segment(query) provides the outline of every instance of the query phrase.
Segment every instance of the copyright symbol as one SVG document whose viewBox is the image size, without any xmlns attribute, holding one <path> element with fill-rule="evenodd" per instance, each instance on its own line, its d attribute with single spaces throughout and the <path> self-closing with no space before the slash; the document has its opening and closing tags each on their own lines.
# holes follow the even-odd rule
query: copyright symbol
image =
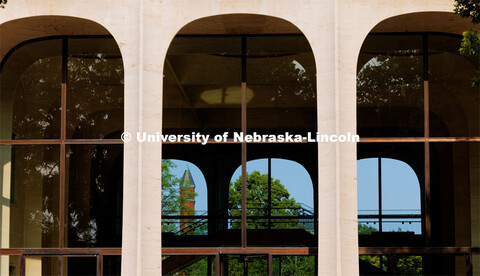
<svg viewBox="0 0 480 276">
<path fill-rule="evenodd" d="M 121 140 L 124 142 L 129 142 L 131 139 L 132 138 L 130 133 L 129 132 L 125 132 L 121 134 Z"/>
</svg>

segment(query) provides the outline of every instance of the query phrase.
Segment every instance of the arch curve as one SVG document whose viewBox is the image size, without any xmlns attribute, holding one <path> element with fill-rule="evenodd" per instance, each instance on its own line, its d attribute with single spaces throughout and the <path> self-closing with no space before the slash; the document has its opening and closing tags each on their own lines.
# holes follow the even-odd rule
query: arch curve
<svg viewBox="0 0 480 276">
<path fill-rule="evenodd" d="M 4 58 L 9 51 L 17 45 L 25 41 L 52 36 L 79 35 L 111 35 L 111 33 L 104 27 L 100 24 L 89 19 L 69 16 L 46 15 L 44 16 L 36 16 L 19 18 L 5 22 L 0 25 L 0 33 L 2 34 L 2 38 L 0 41 L 0 61 Z M 13 30 L 23 30 L 21 32 Z"/>
</svg>

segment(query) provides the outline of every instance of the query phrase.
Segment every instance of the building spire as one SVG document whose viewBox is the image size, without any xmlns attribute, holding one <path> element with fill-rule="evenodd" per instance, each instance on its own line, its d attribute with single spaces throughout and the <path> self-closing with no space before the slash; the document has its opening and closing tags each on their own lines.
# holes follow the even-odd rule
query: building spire
<svg viewBox="0 0 480 276">
<path fill-rule="evenodd" d="M 187 164 L 187 168 L 184 173 L 180 183 L 180 198 L 181 196 L 180 214 L 182 216 L 190 216 L 195 214 L 195 184 Z M 191 219 L 184 219 L 183 217 L 180 221 L 180 231 L 183 233 L 189 233 L 191 229 L 190 226 L 194 221 Z"/>
</svg>

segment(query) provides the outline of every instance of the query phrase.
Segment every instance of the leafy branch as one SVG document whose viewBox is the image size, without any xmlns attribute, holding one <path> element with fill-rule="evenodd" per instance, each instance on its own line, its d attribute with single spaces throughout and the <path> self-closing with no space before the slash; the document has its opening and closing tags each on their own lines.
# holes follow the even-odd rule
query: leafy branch
<svg viewBox="0 0 480 276">
<path fill-rule="evenodd" d="M 466 56 L 480 57 L 480 31 L 478 30 L 471 29 L 463 32 L 463 37 L 459 51 L 461 55 Z M 470 18 L 473 24 L 480 24 L 480 0 L 456 0 L 454 6 L 454 12 L 464 18 Z M 480 70 L 478 70 L 475 77 L 473 77 L 472 82 L 472 86 L 480 86 Z"/>
</svg>

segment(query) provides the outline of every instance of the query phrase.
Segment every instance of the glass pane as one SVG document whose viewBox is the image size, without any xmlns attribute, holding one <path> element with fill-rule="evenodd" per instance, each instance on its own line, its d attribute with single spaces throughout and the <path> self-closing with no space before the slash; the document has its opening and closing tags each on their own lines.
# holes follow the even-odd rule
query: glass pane
<svg viewBox="0 0 480 276">
<path fill-rule="evenodd" d="M 415 245 L 420 246 L 424 243 L 424 239 L 421 235 L 423 226 L 421 212 L 423 189 L 425 176 L 424 172 L 424 143 L 359 143 L 357 154 L 358 161 L 357 174 L 358 180 L 359 240 L 360 246 L 401 246 Z M 379 206 L 379 159 L 381 163 L 382 191 L 382 214 L 380 217 Z"/>
<path fill-rule="evenodd" d="M 249 144 L 247 148 L 247 155 L 248 159 L 247 166 L 247 211 L 248 245 L 257 246 L 314 246 L 316 238 L 314 221 L 316 216 L 314 197 L 316 186 L 312 183 L 317 183 L 317 145 L 312 143 L 292 144 L 281 143 L 275 144 L 270 143 L 266 144 Z M 230 210 L 240 216 L 241 212 L 240 206 L 241 202 L 241 166 L 239 166 L 233 176 L 231 182 L 229 195 L 232 206 L 238 206 L 237 210 Z M 271 176 L 269 193 L 268 160 L 269 156 L 271 160 L 270 172 Z M 292 237 L 285 240 L 285 236 Z M 239 226 L 240 220 L 237 220 Z"/>
<path fill-rule="evenodd" d="M 60 135 L 60 109 L 61 87 L 62 80 L 61 75 L 61 39 L 53 39 L 29 43 L 19 48 L 9 56 L 1 69 L 0 82 L 0 139 L 8 140 L 13 139 L 58 139 Z"/>
<path fill-rule="evenodd" d="M 256 160 L 248 161 L 246 165 L 247 167 L 247 229 L 265 229 L 269 226 L 266 218 L 268 214 L 267 201 L 267 195 L 268 163 L 267 159 L 258 159 Z M 241 216 L 242 212 L 241 203 L 242 179 L 242 167 L 240 164 L 235 171 L 230 182 L 229 193 L 229 211 L 231 215 L 237 217 L 237 218 L 231 220 L 230 224 L 232 228 L 239 229 L 241 228 Z"/>
<path fill-rule="evenodd" d="M 423 262 L 423 256 L 413 256 L 391 255 L 359 255 L 360 271 L 360 275 L 424 275 Z"/>
<path fill-rule="evenodd" d="M 313 275 L 317 275 L 315 268 L 316 264 L 315 256 L 280 256 L 276 257 L 273 257 L 273 275 L 297 275 L 302 276 Z"/>
<path fill-rule="evenodd" d="M 382 215 L 386 216 L 383 220 L 383 232 L 413 232 L 420 235 L 422 231 L 421 216 L 421 186 L 415 171 L 406 163 L 397 159 L 387 158 L 381 158 L 382 196 Z"/>
<path fill-rule="evenodd" d="M 208 211 L 207 202 L 208 198 L 206 181 L 200 169 L 194 163 L 176 159 L 163 159 L 162 164 L 162 232 L 172 233 L 176 235 L 208 235 Z"/>
<path fill-rule="evenodd" d="M 241 160 L 241 146 L 237 144 L 208 144 L 204 146 L 197 144 L 162 144 L 162 197 L 162 213 L 165 217 L 162 223 L 164 233 L 162 240 L 163 246 L 175 247 L 188 246 L 201 246 L 240 245 L 240 230 L 231 228 L 229 222 L 229 207 L 228 188 L 231 177 Z M 182 188 L 188 189 L 188 193 L 195 195 L 194 210 L 188 205 L 193 201 L 183 200 L 181 194 Z M 204 201 L 205 193 L 208 200 L 208 212 L 197 213 L 197 195 L 199 204 Z M 193 167 L 185 167 L 185 163 L 181 164 L 174 160 L 181 160 L 195 165 L 203 174 L 203 178 L 196 173 Z M 187 181 L 182 180 L 188 168 L 192 176 L 185 177 Z M 180 217 L 186 215 L 193 212 L 193 217 Z M 189 228 L 189 231 L 180 231 L 181 227 Z M 193 183 L 195 187 L 187 187 Z M 182 214 L 182 210 L 190 211 Z M 182 204 L 186 208 L 181 208 Z"/>
<path fill-rule="evenodd" d="M 423 97 L 423 80 L 422 37 L 413 35 L 406 36 L 400 35 L 369 35 L 362 46 L 358 61 L 357 70 L 357 133 L 362 137 L 408 137 L 423 136 L 424 130 Z"/>
<path fill-rule="evenodd" d="M 263 255 L 249 255 L 245 256 L 241 255 L 239 256 L 225 256 L 223 259 L 223 264 L 226 268 L 227 272 L 226 275 L 233 275 L 237 276 L 246 275 L 268 275 L 267 264 L 267 257 Z"/>
<path fill-rule="evenodd" d="M 429 38 L 429 68 L 430 90 L 430 136 L 442 137 L 455 136 L 457 137 L 480 136 L 480 95 L 478 87 L 472 87 L 471 81 L 479 68 L 480 58 L 467 58 L 460 55 L 458 51 L 460 47 L 461 41 L 461 37 L 431 35 Z"/>
<path fill-rule="evenodd" d="M 123 65 L 121 55 L 118 46 L 113 38 L 84 38 L 80 39 L 68 39 L 67 105 L 67 138 L 75 139 L 98 138 L 120 138 L 123 129 L 124 115 L 124 96 Z"/>
<path fill-rule="evenodd" d="M 120 276 L 121 274 L 121 256 L 111 255 L 103 255 L 103 275 L 106 276 Z"/>
<path fill-rule="evenodd" d="M 313 207 L 313 183 L 307 170 L 300 164 L 290 160 L 275 158 L 271 158 L 271 173 L 270 190 L 268 179 L 268 158 L 247 161 L 247 228 L 260 231 L 252 231 L 253 238 L 249 239 L 249 244 L 253 244 L 256 240 L 261 243 L 272 243 L 276 244 L 284 242 L 284 235 L 289 231 L 278 231 L 268 232 L 269 229 L 287 229 L 297 233 L 296 237 L 303 235 L 314 234 L 314 222 L 315 216 Z M 241 191 L 241 166 L 239 166 L 235 172 L 232 178 L 229 195 L 231 202 L 240 207 Z M 231 209 L 231 212 L 238 212 L 239 216 L 242 209 Z M 305 244 L 305 239 L 299 243 Z"/>
<path fill-rule="evenodd" d="M 480 203 L 479 195 L 480 187 L 480 176 L 479 172 L 480 164 L 480 143 L 430 143 L 431 165 L 431 205 L 432 237 L 432 244 L 436 246 L 478 246 L 480 242 L 478 233 L 480 233 Z"/>
<path fill-rule="evenodd" d="M 162 265 L 162 274 L 165 275 L 215 275 L 215 256 L 210 256 L 206 257 L 203 255 L 179 255 L 175 256 L 163 256 Z"/>
<path fill-rule="evenodd" d="M 239 131 L 241 124 L 241 39 L 237 37 L 175 37 L 171 44 L 166 57 L 164 70 L 163 103 L 163 125 L 164 133 L 189 133 L 193 131 L 205 134 L 222 134 L 226 131 Z"/>
<path fill-rule="evenodd" d="M 66 243 L 70 247 L 120 247 L 122 234 L 122 210 L 123 188 L 123 145 L 67 145 L 66 150 L 66 219 L 67 223 L 66 230 Z"/>
<path fill-rule="evenodd" d="M 361 159 L 357 161 L 357 182 L 358 204 L 358 215 L 361 216 L 365 215 L 365 217 L 360 219 L 363 222 L 369 222 L 368 215 L 378 215 L 379 211 L 379 206 L 378 202 L 379 198 L 378 193 L 378 184 L 379 180 L 378 167 L 378 157 L 369 158 Z M 359 144 L 358 147 L 360 152 L 363 144 Z"/>
<path fill-rule="evenodd" d="M 14 146 L 0 145 L 0 166 L 4 169 L 0 170 L 1 188 L 3 200 L 1 206 L 3 215 L 1 222 L 2 233 L 7 235 L 8 239 L 2 239 L 1 248 L 35 248 L 58 247 L 59 199 L 59 146 L 55 145 L 41 146 Z"/>
<path fill-rule="evenodd" d="M 25 258 L 25 275 L 31 276 L 52 275 L 59 275 L 59 257 L 37 257 L 29 256 Z"/>
<path fill-rule="evenodd" d="M 256 132 L 264 134 L 271 134 L 289 131 L 295 134 L 303 134 L 309 131 L 315 131 L 317 127 L 316 120 L 316 73 L 315 62 L 312 51 L 308 42 L 304 36 L 269 36 L 265 37 L 247 37 L 247 125 L 249 133 Z"/>
<path fill-rule="evenodd" d="M 98 275 L 97 274 L 97 257 L 86 257 L 80 256 L 82 257 L 64 257 L 64 275 L 94 276 Z"/>
<path fill-rule="evenodd" d="M 0 257 L 0 274 L 3 275 L 15 276 L 19 275 L 20 269 L 20 256 L 14 255 L 3 255 L 1 256 Z"/>
</svg>

